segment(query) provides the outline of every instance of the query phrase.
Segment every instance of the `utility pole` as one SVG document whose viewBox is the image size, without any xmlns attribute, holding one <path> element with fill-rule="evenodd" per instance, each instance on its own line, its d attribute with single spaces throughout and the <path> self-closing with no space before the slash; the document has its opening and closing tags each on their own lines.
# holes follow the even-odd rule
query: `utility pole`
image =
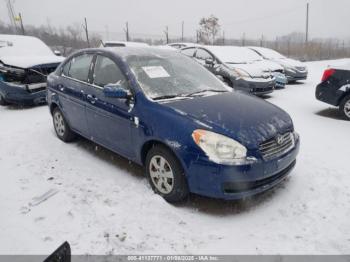
<svg viewBox="0 0 350 262">
<path fill-rule="evenodd" d="M 23 26 L 23 21 L 21 13 L 19 13 L 19 18 L 21 27 L 22 35 L 25 35 L 24 24 Z"/>
<path fill-rule="evenodd" d="M 166 39 L 166 44 L 170 43 L 169 42 L 169 38 L 168 27 L 167 25 L 164 32 Z"/>
<path fill-rule="evenodd" d="M 9 19 L 13 28 L 15 33 L 18 33 L 18 30 L 16 22 L 15 12 L 12 1 L 10 0 L 6 0 L 6 4 L 7 6 Z"/>
<path fill-rule="evenodd" d="M 245 33 L 243 33 L 242 40 L 242 46 L 245 46 Z"/>
<path fill-rule="evenodd" d="M 124 31 L 126 35 L 126 41 L 128 42 L 130 40 L 129 33 L 129 29 L 128 22 L 126 22 L 126 29 L 125 27 Z"/>
<path fill-rule="evenodd" d="M 278 37 L 276 37 L 275 44 L 275 50 L 279 49 L 278 48 Z"/>
<path fill-rule="evenodd" d="M 222 44 L 225 45 L 225 31 L 223 31 L 223 37 L 222 41 L 223 39 Z"/>
<path fill-rule="evenodd" d="M 83 28 L 85 32 L 87 43 L 89 48 L 90 48 L 90 44 L 88 30 L 88 26 L 86 16 L 84 19 L 84 23 Z"/>
<path fill-rule="evenodd" d="M 183 43 L 184 39 L 184 21 L 182 21 L 182 35 L 181 40 Z"/>
<path fill-rule="evenodd" d="M 264 47 L 263 46 L 264 35 L 262 34 L 260 41 L 260 47 Z"/>
<path fill-rule="evenodd" d="M 305 42 L 307 45 L 309 38 L 309 3 L 307 3 L 306 12 L 306 31 Z"/>
<path fill-rule="evenodd" d="M 198 45 L 199 41 L 199 32 L 197 29 L 196 34 L 196 42 Z"/>
</svg>

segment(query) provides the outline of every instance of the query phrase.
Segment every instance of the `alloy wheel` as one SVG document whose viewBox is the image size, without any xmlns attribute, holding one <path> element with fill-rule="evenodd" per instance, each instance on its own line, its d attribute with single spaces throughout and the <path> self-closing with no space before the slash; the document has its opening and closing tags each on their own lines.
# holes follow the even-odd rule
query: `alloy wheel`
<svg viewBox="0 0 350 262">
<path fill-rule="evenodd" d="M 65 124 L 62 114 L 60 112 L 56 112 L 54 116 L 54 123 L 55 129 L 57 133 L 60 137 L 64 136 L 66 128 L 65 129 Z"/>
<path fill-rule="evenodd" d="M 346 116 L 350 119 L 350 99 L 345 103 L 344 108 L 344 112 Z"/>
<path fill-rule="evenodd" d="M 173 190 L 174 184 L 174 175 L 171 167 L 167 160 L 163 157 L 158 155 L 156 155 L 152 157 L 152 158 L 149 165 L 149 171 L 151 179 L 153 184 L 160 193 L 164 194 L 168 194 Z"/>
</svg>

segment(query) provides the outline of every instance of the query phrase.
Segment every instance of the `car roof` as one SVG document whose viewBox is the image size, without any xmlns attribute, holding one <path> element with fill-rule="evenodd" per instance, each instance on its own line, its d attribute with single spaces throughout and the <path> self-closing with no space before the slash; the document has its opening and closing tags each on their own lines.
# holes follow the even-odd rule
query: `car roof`
<svg viewBox="0 0 350 262">
<path fill-rule="evenodd" d="M 102 40 L 103 45 L 108 44 L 119 44 L 127 46 L 133 46 L 137 47 L 138 46 L 144 46 L 142 47 L 150 46 L 146 43 L 142 42 L 138 42 L 122 41 L 106 40 Z"/>
<path fill-rule="evenodd" d="M 148 47 L 112 47 L 96 48 L 92 48 L 81 50 L 74 54 L 78 55 L 86 52 L 101 53 L 108 53 L 113 54 L 123 59 L 126 59 L 132 56 L 156 56 L 160 57 L 162 56 L 167 57 L 178 54 L 181 55 L 180 53 L 175 51 L 171 49 L 163 48 L 159 48 L 150 46 Z"/>
</svg>

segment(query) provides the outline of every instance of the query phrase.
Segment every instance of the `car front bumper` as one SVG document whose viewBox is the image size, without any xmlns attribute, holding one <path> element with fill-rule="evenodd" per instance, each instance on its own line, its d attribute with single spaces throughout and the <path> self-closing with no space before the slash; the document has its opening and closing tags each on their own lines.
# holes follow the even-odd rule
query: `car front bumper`
<svg viewBox="0 0 350 262">
<path fill-rule="evenodd" d="M 301 80 L 306 80 L 308 75 L 308 71 L 287 71 L 286 69 L 285 74 L 289 83 L 290 82 Z"/>
<path fill-rule="evenodd" d="M 267 161 L 261 159 L 252 164 L 237 166 L 229 166 L 216 164 L 205 159 L 201 159 L 197 157 L 196 161 L 193 161 L 187 170 L 187 174 L 190 190 L 191 192 L 209 197 L 229 200 L 240 199 L 260 193 L 270 189 L 282 182 L 295 166 L 297 154 L 298 154 L 300 145 L 299 138 L 296 139 L 295 145 L 290 151 L 274 159 Z"/>
<path fill-rule="evenodd" d="M 276 80 L 276 87 L 280 88 L 284 88 L 287 83 L 288 83 L 288 79 L 287 78 L 284 74 L 278 72 L 274 72 L 272 73 Z"/>
<path fill-rule="evenodd" d="M 233 87 L 238 90 L 240 90 L 251 93 L 257 95 L 263 95 L 271 93 L 274 91 L 276 83 L 275 79 L 262 81 L 251 79 L 245 79 L 241 78 L 233 81 Z"/>
<path fill-rule="evenodd" d="M 0 82 L 0 93 L 5 101 L 8 103 L 12 104 L 23 105 L 37 105 L 46 103 L 46 94 L 47 92 L 45 88 L 45 90 L 33 91 L 31 92 L 20 87 L 18 87 L 14 85 L 10 85 L 5 82 L 1 81 Z"/>
</svg>

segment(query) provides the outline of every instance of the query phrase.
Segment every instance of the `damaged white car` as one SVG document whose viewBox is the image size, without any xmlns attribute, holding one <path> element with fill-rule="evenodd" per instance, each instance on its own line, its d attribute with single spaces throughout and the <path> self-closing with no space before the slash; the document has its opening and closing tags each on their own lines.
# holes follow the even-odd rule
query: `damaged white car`
<svg viewBox="0 0 350 262">
<path fill-rule="evenodd" d="M 54 53 L 46 44 L 36 37 L 13 35 L 4 35 L 0 34 L 0 105 L 12 104 L 27 105 L 34 105 L 41 104 L 46 102 L 46 81 L 47 75 L 54 71 L 64 58 L 56 55 Z"/>
</svg>

